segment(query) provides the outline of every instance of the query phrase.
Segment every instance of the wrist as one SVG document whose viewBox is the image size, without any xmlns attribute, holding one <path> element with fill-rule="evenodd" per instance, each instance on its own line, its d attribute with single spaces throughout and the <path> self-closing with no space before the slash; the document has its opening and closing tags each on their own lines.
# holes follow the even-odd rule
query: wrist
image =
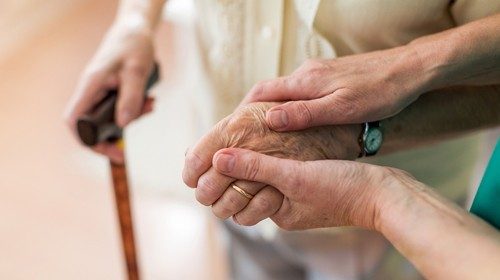
<svg viewBox="0 0 500 280">
<path fill-rule="evenodd" d="M 400 216 L 394 217 L 400 213 L 399 206 L 400 202 L 405 200 L 402 196 L 399 184 L 394 174 L 402 171 L 386 167 L 360 163 L 355 163 L 356 166 L 352 180 L 356 183 L 360 183 L 358 188 L 352 188 L 350 195 L 353 204 L 349 207 L 348 218 L 347 224 L 377 231 L 384 234 L 386 233 L 389 226 L 393 219 L 397 220 Z M 363 183 L 357 182 L 357 178 L 363 178 Z"/>
<path fill-rule="evenodd" d="M 393 235 L 394 228 L 393 224 L 402 224 L 405 220 L 407 218 L 411 217 L 412 208 L 414 203 L 414 198 L 411 191 L 409 191 L 408 185 L 414 185 L 415 180 L 411 176 L 411 175 L 401 170 L 387 167 L 380 167 L 383 168 L 382 174 L 383 178 L 380 183 L 379 187 L 380 191 L 378 198 L 375 203 L 374 207 L 375 211 L 373 222 L 373 228 L 385 236 L 389 236 Z"/>
<path fill-rule="evenodd" d="M 432 73 L 429 73 L 424 62 L 414 46 L 410 45 L 401 46 L 386 51 L 390 53 L 387 56 L 391 62 L 385 70 L 384 74 L 387 90 L 394 89 L 396 94 L 404 97 L 407 102 L 410 102 L 417 99 L 422 94 L 428 91 L 431 82 L 433 78 Z"/>
<path fill-rule="evenodd" d="M 425 85 L 422 93 L 453 85 L 449 78 L 451 74 L 454 61 L 457 55 L 457 51 L 456 46 L 461 44 L 459 37 L 442 34 L 437 34 L 416 39 L 407 45 L 408 49 L 415 57 L 419 64 L 422 80 Z"/>
<path fill-rule="evenodd" d="M 348 124 L 350 125 L 333 126 L 329 126 L 330 130 L 326 131 L 331 140 L 327 142 L 327 149 L 325 149 L 327 156 L 326 158 L 331 159 L 353 160 L 358 158 L 361 150 L 359 140 L 360 135 L 363 130 L 362 126 L 358 124 Z M 321 140 L 322 142 L 325 140 Z"/>
<path fill-rule="evenodd" d="M 479 271 L 489 270 L 485 275 L 492 272 L 491 268 L 493 263 L 498 263 L 498 233 L 492 228 L 451 202 L 446 200 L 426 186 L 399 170 L 387 169 L 393 174 L 386 174 L 387 180 L 383 186 L 385 191 L 382 195 L 386 196 L 384 204 L 379 203 L 374 228 L 379 232 L 423 273 L 426 278 L 454 278 L 461 277 L 473 279 Z M 451 260 L 448 262 L 440 262 L 435 260 Z M 496 254 L 497 260 L 494 259 Z"/>
<path fill-rule="evenodd" d="M 412 238 L 419 236 L 423 238 L 428 232 L 427 228 L 431 228 L 435 229 L 444 226 L 450 229 L 468 223 L 469 218 L 465 215 L 465 211 L 456 205 L 447 201 L 437 194 L 424 184 L 416 180 L 409 174 L 401 170 L 391 168 L 387 168 L 386 178 L 382 185 L 381 197 L 383 197 L 383 203 L 377 203 L 378 214 L 375 223 L 375 229 L 381 233 L 390 241 L 394 244 L 405 243 Z"/>
</svg>

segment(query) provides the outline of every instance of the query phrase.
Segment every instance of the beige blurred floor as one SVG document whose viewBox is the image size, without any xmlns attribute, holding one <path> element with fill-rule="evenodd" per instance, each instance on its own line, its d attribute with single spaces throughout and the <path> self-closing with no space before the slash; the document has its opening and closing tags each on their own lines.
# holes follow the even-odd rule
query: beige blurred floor
<svg viewBox="0 0 500 280">
<path fill-rule="evenodd" d="M 124 269 L 106 161 L 81 148 L 70 136 L 61 119 L 63 108 L 85 63 L 90 57 L 113 17 L 116 1 L 89 0 L 80 2 L 68 12 L 26 40 L 6 57 L 0 57 L 0 279 L 124 279 Z M 204 209 L 196 205 L 189 189 L 183 186 L 179 178 L 184 150 L 194 133 L 186 124 L 175 120 L 193 121 L 187 100 L 168 86 L 163 86 L 158 106 L 161 110 L 135 124 L 127 133 L 137 135 L 129 141 L 130 169 L 140 257 L 144 279 L 224 279 L 225 268 L 216 230 Z M 157 44 L 162 47 L 174 31 L 163 23 Z M 165 75 L 174 76 L 175 71 L 169 68 L 172 59 L 168 53 L 160 54 Z"/>
</svg>

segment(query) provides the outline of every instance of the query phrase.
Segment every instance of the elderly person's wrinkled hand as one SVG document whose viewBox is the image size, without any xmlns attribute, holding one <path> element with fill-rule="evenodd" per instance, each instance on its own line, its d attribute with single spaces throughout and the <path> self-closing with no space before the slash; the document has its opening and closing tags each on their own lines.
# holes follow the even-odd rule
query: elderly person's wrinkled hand
<svg viewBox="0 0 500 280">
<path fill-rule="evenodd" d="M 104 98 L 106 91 L 112 89 L 118 89 L 118 97 L 115 112 L 115 120 L 119 126 L 123 127 L 142 114 L 152 110 L 153 99 L 149 98 L 144 102 L 144 90 L 148 76 L 154 64 L 154 54 L 152 32 L 134 25 L 126 24 L 115 24 L 108 32 L 96 53 L 83 72 L 76 89 L 66 109 L 65 116 L 66 121 L 71 130 L 76 134 L 76 123 L 78 118 L 89 111 Z M 112 143 L 102 142 L 92 147 L 93 151 L 106 155 L 115 162 L 124 162 L 123 150 Z"/>
<path fill-rule="evenodd" d="M 353 125 L 317 127 L 298 132 L 289 132 L 281 133 L 270 130 L 265 122 L 266 110 L 277 103 L 253 103 L 239 109 L 219 123 L 194 146 L 187 152 L 183 176 L 184 182 L 189 186 L 195 188 L 196 197 L 199 202 L 205 205 L 212 205 L 212 210 L 217 217 L 225 219 L 233 216 L 238 223 L 245 225 L 252 225 L 269 216 L 278 210 L 282 203 L 282 194 L 274 188 L 260 183 L 250 183 L 254 171 L 250 171 L 248 181 L 237 181 L 216 171 L 212 166 L 213 155 L 220 149 L 231 147 L 243 148 L 278 157 L 299 160 L 348 159 L 353 159 L 357 157 L 360 150 L 357 140 L 361 130 L 361 126 Z M 248 195 L 243 195 L 234 188 L 229 186 L 235 186 Z"/>
</svg>

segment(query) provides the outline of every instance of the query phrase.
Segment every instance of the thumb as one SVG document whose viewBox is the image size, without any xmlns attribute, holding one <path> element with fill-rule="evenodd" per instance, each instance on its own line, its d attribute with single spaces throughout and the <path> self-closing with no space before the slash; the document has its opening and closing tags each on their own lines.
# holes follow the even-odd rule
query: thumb
<svg viewBox="0 0 500 280">
<path fill-rule="evenodd" d="M 273 186 L 285 195 L 289 197 L 291 189 L 299 182 L 298 177 L 303 172 L 299 172 L 302 167 L 303 162 L 278 158 L 243 149 L 233 148 L 227 148 L 218 151 L 214 156 L 213 161 L 213 165 L 217 171 L 232 178 L 264 183 Z"/>
<path fill-rule="evenodd" d="M 355 109 L 357 104 L 354 100 L 351 102 L 340 102 L 336 93 L 316 99 L 308 100 L 292 101 L 272 107 L 266 114 L 266 121 L 269 127 L 276 131 L 287 131 L 300 130 L 317 126 L 341 124 L 349 124 L 363 122 L 363 113 Z"/>
</svg>

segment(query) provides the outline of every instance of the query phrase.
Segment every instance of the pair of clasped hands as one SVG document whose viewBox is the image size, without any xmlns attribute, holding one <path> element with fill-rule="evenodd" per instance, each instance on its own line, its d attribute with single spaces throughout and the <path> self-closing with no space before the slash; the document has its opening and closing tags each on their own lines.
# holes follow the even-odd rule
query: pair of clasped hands
<svg viewBox="0 0 500 280">
<path fill-rule="evenodd" d="M 436 108 L 448 103 L 452 105 L 439 117 L 448 119 L 446 114 L 465 114 L 452 101 L 461 101 L 471 114 L 464 127 L 454 125 L 457 132 L 471 126 L 497 125 L 498 115 L 495 110 L 499 79 L 498 54 L 500 14 L 446 31 L 419 38 L 404 46 L 334 59 L 308 60 L 290 75 L 258 83 L 250 91 L 234 113 L 222 120 L 186 153 L 183 179 L 189 187 L 195 188 L 196 200 L 211 207 L 214 214 L 221 219 L 232 217 L 241 225 L 253 225 L 269 217 L 279 226 L 287 230 L 340 226 L 358 226 L 380 232 L 430 279 L 497 279 L 500 247 L 498 231 L 439 195 L 401 170 L 355 162 L 360 152 L 358 141 L 361 131 L 361 123 L 385 119 L 397 114 L 426 92 L 461 85 L 493 85 L 474 88 L 470 95 L 465 87 L 463 94 L 446 92 L 448 100 L 435 99 Z M 83 74 L 66 112 L 66 119 L 71 129 L 75 130 L 77 119 L 102 99 L 107 89 L 120 88 L 114 118 L 122 128 L 142 114 L 152 110 L 152 99 L 144 101 L 143 90 L 154 61 L 153 34 L 149 27 L 131 26 L 127 16 L 113 26 Z M 405 141 L 390 133 L 402 129 L 402 123 L 427 119 L 404 119 L 405 112 L 412 112 L 412 107 L 396 117 L 382 122 L 386 129 L 385 145 L 380 152 L 391 151 L 391 142 Z M 111 143 L 100 143 L 92 149 L 116 162 L 123 161 L 123 151 Z M 439 126 L 440 135 L 445 135 L 447 130 Z M 403 117 L 403 122 L 393 123 Z"/>
<path fill-rule="evenodd" d="M 390 81 L 384 79 L 388 73 L 381 73 L 379 69 L 392 69 L 386 64 L 401 53 L 397 49 L 330 60 L 308 60 L 291 75 L 258 83 L 250 91 L 235 112 L 221 121 L 186 152 L 183 180 L 190 187 L 195 189 L 196 198 L 201 204 L 212 207 L 213 214 L 222 219 L 232 218 L 239 225 L 251 226 L 269 217 L 280 227 L 289 230 L 351 225 L 373 228 L 376 222 L 372 217 L 377 217 L 382 204 L 392 203 L 391 199 L 395 194 L 387 195 L 391 181 L 399 177 L 411 177 L 402 171 L 350 161 L 357 158 L 361 151 L 358 141 L 362 130 L 362 122 L 382 119 L 395 114 L 416 99 L 417 85 L 413 86 L 408 74 L 392 75 Z M 394 83 L 407 85 L 407 92 L 391 87 Z"/>
<path fill-rule="evenodd" d="M 404 67 L 394 73 L 402 58 L 411 58 L 413 53 L 406 47 L 392 49 L 333 59 L 308 60 L 290 75 L 258 83 L 250 91 L 235 112 L 221 121 L 196 144 L 187 151 L 183 178 L 186 184 L 195 189 L 196 199 L 204 205 L 211 205 L 214 214 L 221 219 L 232 217 L 239 224 L 249 226 L 269 217 L 281 227 L 287 229 L 301 229 L 347 225 L 356 225 L 371 228 L 375 222 L 365 217 L 376 217 L 378 202 L 387 188 L 380 187 L 388 184 L 389 173 L 409 177 L 402 172 L 392 169 L 353 162 L 360 152 L 358 141 L 362 122 L 377 120 L 396 114 L 425 91 L 413 76 L 415 68 Z M 116 111 L 116 122 L 123 127 L 142 114 L 152 110 L 152 100 L 143 101 L 142 93 L 154 56 L 151 34 L 146 32 L 126 33 L 112 31 L 85 70 L 67 111 L 66 120 L 74 130 L 76 119 L 100 100 L 105 89 L 121 86 Z M 112 144 L 100 143 L 92 149 L 106 155 L 114 161 L 123 161 L 123 152 Z M 236 186 L 249 196 L 243 195 L 232 186 Z M 394 85 L 406 85 L 402 89 Z"/>
</svg>

